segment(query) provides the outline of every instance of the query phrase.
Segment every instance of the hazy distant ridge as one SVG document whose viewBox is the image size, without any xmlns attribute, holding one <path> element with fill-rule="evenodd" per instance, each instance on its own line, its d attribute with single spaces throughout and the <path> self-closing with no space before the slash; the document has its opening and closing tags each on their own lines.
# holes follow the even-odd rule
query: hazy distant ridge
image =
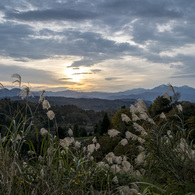
<svg viewBox="0 0 195 195">
<path fill-rule="evenodd" d="M 65 97 L 84 98 L 95 98 L 112 100 L 119 99 L 141 99 L 149 101 L 153 101 L 155 100 L 157 96 L 161 96 L 165 92 L 169 93 L 169 95 L 174 95 L 168 90 L 168 86 L 166 85 L 161 85 L 152 89 L 148 89 L 140 88 L 133 89 L 121 92 L 112 93 L 100 92 L 81 92 L 68 90 L 64 91 L 54 92 L 49 92 L 51 91 L 46 92 L 46 95 L 49 96 L 60 96 Z M 181 96 L 180 100 L 184 100 L 188 101 L 195 102 L 195 88 L 194 88 L 187 86 L 183 86 L 181 87 L 174 87 L 175 91 L 180 93 L 182 95 Z"/>
<path fill-rule="evenodd" d="M 154 101 L 158 95 L 159 96 L 160 96 L 165 92 L 169 93 L 169 95 L 173 95 L 168 89 L 167 85 L 161 85 L 151 89 L 138 88 L 120 92 L 113 93 L 101 92 L 81 92 L 69 90 L 54 92 L 50 91 L 46 91 L 45 95 L 48 96 L 62 97 L 79 98 L 95 98 L 111 100 L 120 99 L 141 99 L 149 101 Z M 174 87 L 175 91 L 180 93 L 181 95 L 180 101 L 184 100 L 188 101 L 195 102 L 195 88 L 194 88 L 187 86 L 184 86 L 180 87 Z M 4 91 L 0 89 L 0 97 L 10 97 L 17 96 L 19 93 L 20 89 L 16 88 L 10 90 L 6 89 Z M 33 92 L 33 96 L 37 96 L 42 92 Z"/>
</svg>

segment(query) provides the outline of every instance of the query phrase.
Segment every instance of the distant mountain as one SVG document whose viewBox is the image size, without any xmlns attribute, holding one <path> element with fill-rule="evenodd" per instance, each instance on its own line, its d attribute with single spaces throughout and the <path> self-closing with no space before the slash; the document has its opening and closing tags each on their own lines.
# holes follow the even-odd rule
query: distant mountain
<svg viewBox="0 0 195 195">
<path fill-rule="evenodd" d="M 20 89 L 18 88 L 14 88 L 10 90 L 5 88 L 6 89 L 0 89 L 0 95 L 1 99 L 3 97 L 9 97 L 18 96 L 19 92 L 20 94 Z"/>
<path fill-rule="evenodd" d="M 60 106 L 67 105 L 74 105 L 82 109 L 87 110 L 101 111 L 114 110 L 118 110 L 122 107 L 124 106 L 127 108 L 129 108 L 131 104 L 133 104 L 137 101 L 135 100 L 130 99 L 126 100 L 109 100 L 105 99 L 89 98 L 72 98 L 64 97 L 48 96 L 47 99 L 53 107 L 53 105 L 56 105 Z M 39 98 L 37 96 L 33 98 L 31 96 L 28 100 L 32 102 L 38 102 Z M 20 98 L 16 96 L 11 99 L 13 100 L 19 100 Z M 151 103 L 152 102 L 145 101 L 145 102 L 148 107 Z"/>
<path fill-rule="evenodd" d="M 171 96 L 174 94 L 168 90 L 168 86 L 166 85 L 161 85 L 151 89 L 138 88 L 120 92 L 113 93 L 101 92 L 80 92 L 71 90 L 59 91 L 58 92 L 46 91 L 45 96 L 57 97 L 76 98 L 88 98 L 88 99 L 92 98 L 110 100 L 114 100 L 118 99 L 119 100 L 142 99 L 148 101 L 153 101 L 159 96 L 163 95 L 164 92 L 166 92 Z M 181 96 L 179 100 L 181 101 L 185 100 L 186 101 L 195 102 L 195 88 L 190 87 L 185 85 L 186 86 L 178 87 L 174 87 L 175 91 L 180 93 Z M 6 88 L 4 92 L 1 88 L 0 93 L 0 97 L 10 97 L 17 96 L 19 93 L 20 89 L 14 88 L 16 89 L 7 90 Z M 40 95 L 41 91 L 37 91 L 32 93 L 34 94 L 32 95 L 36 96 Z"/>
<path fill-rule="evenodd" d="M 163 95 L 164 92 L 167 92 L 172 97 L 173 93 L 169 91 L 168 86 L 166 85 L 161 85 L 151 89 L 138 88 L 120 92 L 113 93 L 99 92 L 81 92 L 68 90 L 64 91 L 54 92 L 46 92 L 47 97 L 48 96 L 60 96 L 64 97 L 83 98 L 95 98 L 112 100 L 119 99 L 142 99 L 148 101 L 153 101 L 159 96 Z M 174 87 L 175 91 L 180 93 L 181 97 L 180 96 L 180 101 L 186 100 L 185 101 L 195 102 L 195 88 L 194 88 L 187 86 L 183 86 L 181 87 Z"/>
</svg>

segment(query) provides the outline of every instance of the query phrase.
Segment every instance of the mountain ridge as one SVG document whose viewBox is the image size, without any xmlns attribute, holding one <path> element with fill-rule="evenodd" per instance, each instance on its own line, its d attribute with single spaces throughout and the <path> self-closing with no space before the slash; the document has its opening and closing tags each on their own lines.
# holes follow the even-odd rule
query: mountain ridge
<svg viewBox="0 0 195 195">
<path fill-rule="evenodd" d="M 167 85 L 163 84 L 158 86 L 151 89 L 140 88 L 136 88 L 124 91 L 118 92 L 100 92 L 96 91 L 90 92 L 81 92 L 72 90 L 56 91 L 58 92 L 48 91 L 45 92 L 45 96 L 56 97 L 80 98 L 94 98 L 110 100 L 123 99 L 142 99 L 148 101 L 153 101 L 159 96 L 163 95 L 164 92 L 167 92 L 170 96 L 174 94 L 169 90 Z M 186 101 L 195 102 L 195 88 L 190 87 L 186 85 L 180 87 L 174 86 L 175 91 L 180 93 L 181 97 L 180 96 L 180 101 Z M 18 88 L 14 88 L 12 89 L 1 89 L 0 92 L 0 98 L 18 96 L 20 89 Z M 33 96 L 39 96 L 41 93 L 41 91 L 34 91 L 32 92 Z"/>
</svg>

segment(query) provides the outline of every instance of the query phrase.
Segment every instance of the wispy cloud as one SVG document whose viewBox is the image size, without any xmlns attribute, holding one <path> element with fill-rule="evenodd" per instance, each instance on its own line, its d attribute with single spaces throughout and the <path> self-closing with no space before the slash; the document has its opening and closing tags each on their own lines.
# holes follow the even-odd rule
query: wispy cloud
<svg viewBox="0 0 195 195">
<path fill-rule="evenodd" d="M 109 78 L 105 78 L 105 80 L 110 81 L 114 80 L 118 80 L 120 78 L 114 77 L 107 77 Z"/>
<path fill-rule="evenodd" d="M 61 78 L 57 80 L 64 81 L 71 80 L 71 78 Z"/>
<path fill-rule="evenodd" d="M 188 74 L 174 75 L 169 78 L 194 78 L 195 77 L 195 73 L 193 74 Z"/>
<path fill-rule="evenodd" d="M 98 13 L 94 13 L 88 10 L 80 10 L 79 8 L 75 9 L 69 8 L 70 9 L 63 8 L 59 8 L 57 9 L 52 9 L 40 10 L 36 10 L 24 12 L 18 12 L 20 11 L 14 12 L 6 12 L 6 19 L 16 19 L 26 21 L 42 21 L 61 20 L 71 20 L 78 21 L 87 20 L 91 20 L 98 17 Z"/>
<path fill-rule="evenodd" d="M 102 71 L 101 69 L 92 69 L 91 71 L 95 74 Z"/>
<path fill-rule="evenodd" d="M 82 75 L 83 81 L 93 75 L 87 85 L 92 86 L 100 85 L 103 89 L 112 88 L 111 82 L 106 82 L 108 88 L 104 88 L 102 81 L 120 81 L 117 86 L 128 89 L 130 82 L 132 87 L 154 85 L 154 80 L 157 82 L 165 82 L 170 78 L 172 83 L 180 83 L 182 77 L 184 84 L 195 85 L 186 78 L 194 79 L 195 68 L 194 63 L 195 57 L 195 27 L 194 23 L 195 17 L 195 2 L 192 0 L 187 1 L 147 0 L 111 0 L 93 1 L 89 0 L 77 1 L 68 0 L 66 1 L 52 1 L 54 0 L 41 1 L 37 0 L 29 1 L 2 0 L 0 3 L 0 54 L 2 58 L 0 60 L 0 69 L 4 71 L 1 75 L 1 81 L 7 80 L 4 75 L 13 73 L 11 66 L 15 72 L 24 73 L 24 78 L 40 83 L 46 82 L 48 85 L 61 84 L 67 82 L 72 82 L 64 69 L 64 74 L 56 67 L 61 66 L 75 70 L 71 75 Z M 52 69 L 50 63 L 42 65 L 40 61 L 51 60 L 57 56 L 61 57 Z M 39 71 L 32 68 L 32 63 L 39 63 L 39 66 L 43 68 Z M 2 59 L 12 59 L 11 63 L 4 63 Z M 81 70 L 81 68 L 85 68 L 84 70 L 76 72 L 76 70 Z"/>
<path fill-rule="evenodd" d="M 79 73 L 73 73 L 73 75 L 82 75 L 93 74 L 90 72 L 83 72 Z"/>
</svg>

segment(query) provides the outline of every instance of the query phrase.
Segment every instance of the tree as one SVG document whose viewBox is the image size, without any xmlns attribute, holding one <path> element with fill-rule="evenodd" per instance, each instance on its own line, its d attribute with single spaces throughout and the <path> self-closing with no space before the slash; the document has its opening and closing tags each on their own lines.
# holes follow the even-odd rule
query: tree
<svg viewBox="0 0 195 195">
<path fill-rule="evenodd" d="M 110 121 L 108 117 L 107 113 L 105 113 L 104 116 L 101 126 L 100 133 L 100 135 L 104 135 L 102 134 L 107 133 L 110 127 Z"/>
<path fill-rule="evenodd" d="M 132 122 L 127 124 L 128 123 L 123 122 L 121 118 L 121 114 L 125 114 L 130 118 L 131 118 L 131 114 L 129 109 L 125 108 L 121 108 L 121 109 L 117 111 L 114 115 L 111 120 L 111 128 L 112 128 L 116 129 L 122 133 L 126 133 L 124 132 L 128 130 L 131 131 L 132 131 Z"/>
<path fill-rule="evenodd" d="M 60 126 L 59 125 L 58 130 L 57 128 L 59 138 L 62 139 L 66 137 L 66 133 L 67 129 Z"/>
<path fill-rule="evenodd" d="M 170 101 L 162 96 L 158 96 L 154 101 L 153 104 L 151 104 L 148 110 L 152 117 L 156 116 L 157 114 L 161 114 L 162 112 L 166 112 L 170 111 L 171 108 Z"/>
<path fill-rule="evenodd" d="M 103 122 L 99 121 L 101 122 L 95 124 L 94 130 L 94 134 L 96 134 L 100 133 L 100 129 L 101 125 L 99 125 Z"/>
<path fill-rule="evenodd" d="M 79 137 L 79 129 L 77 124 L 75 124 L 73 128 L 73 133 L 74 137 Z"/>
<path fill-rule="evenodd" d="M 86 129 L 81 127 L 79 130 L 80 132 L 80 136 L 82 137 L 86 137 L 87 136 L 87 132 Z"/>
</svg>

